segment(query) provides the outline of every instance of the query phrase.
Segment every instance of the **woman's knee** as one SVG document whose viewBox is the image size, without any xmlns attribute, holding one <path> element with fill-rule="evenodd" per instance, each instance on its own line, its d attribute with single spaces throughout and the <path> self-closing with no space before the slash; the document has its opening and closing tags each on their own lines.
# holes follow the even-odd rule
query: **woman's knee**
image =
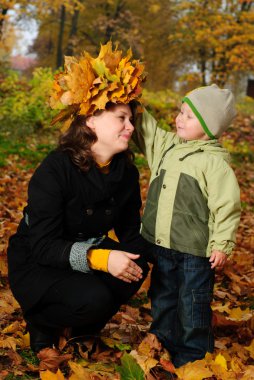
<svg viewBox="0 0 254 380">
<path fill-rule="evenodd" d="M 92 323 L 96 323 L 106 318 L 110 318 L 116 307 L 115 305 L 114 298 L 110 291 L 106 287 L 101 289 L 98 291 L 93 291 L 89 292 L 89 296 L 74 309 L 76 310 L 72 310 L 73 316 L 73 321 L 76 321 L 75 325 L 84 325 L 84 322 L 88 324 Z"/>
</svg>

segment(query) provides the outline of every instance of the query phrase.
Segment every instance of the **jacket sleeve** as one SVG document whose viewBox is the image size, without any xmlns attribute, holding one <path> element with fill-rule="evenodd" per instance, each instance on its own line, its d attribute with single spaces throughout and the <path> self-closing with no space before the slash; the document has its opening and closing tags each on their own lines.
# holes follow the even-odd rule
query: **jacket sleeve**
<svg viewBox="0 0 254 380">
<path fill-rule="evenodd" d="M 139 178 L 139 174 L 137 168 L 133 167 L 132 171 L 132 175 L 129 181 L 132 190 L 130 194 L 124 203 L 124 206 L 121 208 L 116 225 L 114 227 L 115 233 L 117 238 L 122 246 L 126 243 L 130 249 L 134 250 L 142 250 L 142 245 L 143 239 L 141 238 L 140 231 L 141 220 L 140 215 L 140 209 L 142 204 L 140 192 Z"/>
<path fill-rule="evenodd" d="M 66 188 L 68 187 L 64 167 L 64 161 L 51 155 L 39 167 L 35 172 L 29 184 L 28 191 L 28 204 L 26 218 L 26 222 L 28 226 L 28 233 L 31 252 L 32 260 L 40 265 L 49 266 L 59 268 L 70 268 L 81 271 L 86 272 L 90 270 L 87 262 L 86 253 L 96 243 L 92 238 L 88 241 L 75 243 L 64 238 L 64 207 Z"/>
<path fill-rule="evenodd" d="M 210 165 L 210 173 L 207 178 L 208 198 L 208 206 L 212 215 L 214 228 L 210 237 L 210 245 L 211 251 L 216 250 L 222 251 L 228 255 L 231 253 L 235 245 L 236 239 L 236 233 L 240 220 L 241 209 L 240 198 L 240 189 L 235 175 L 233 170 L 224 160 L 222 161 L 211 160 Z"/>
<path fill-rule="evenodd" d="M 157 122 L 149 112 L 145 108 L 143 113 L 138 115 L 135 121 L 135 129 L 132 138 L 135 143 L 147 159 L 149 167 L 151 168 L 153 163 L 156 152 L 161 152 L 164 148 L 168 140 L 174 140 L 175 134 L 164 130 L 159 127 Z"/>
</svg>

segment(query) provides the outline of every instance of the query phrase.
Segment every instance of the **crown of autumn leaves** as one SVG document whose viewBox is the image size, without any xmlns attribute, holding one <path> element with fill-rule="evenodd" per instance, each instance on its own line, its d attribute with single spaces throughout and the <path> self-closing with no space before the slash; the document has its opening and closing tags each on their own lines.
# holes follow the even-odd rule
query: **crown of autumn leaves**
<svg viewBox="0 0 254 380">
<path fill-rule="evenodd" d="M 105 109 L 107 102 L 126 104 L 135 99 L 140 99 L 142 90 L 141 83 L 145 81 L 144 66 L 137 60 L 132 59 L 132 52 L 130 48 L 125 56 L 122 56 L 122 51 L 116 49 L 112 51 L 112 42 L 110 41 L 106 44 L 101 46 L 98 57 L 94 58 L 85 51 L 79 59 L 71 56 L 65 56 L 64 71 L 55 75 L 49 103 L 52 109 L 62 109 L 53 119 L 51 123 L 52 125 L 60 121 L 65 123 L 65 129 L 69 126 L 75 115 L 92 115 L 95 111 Z"/>
</svg>

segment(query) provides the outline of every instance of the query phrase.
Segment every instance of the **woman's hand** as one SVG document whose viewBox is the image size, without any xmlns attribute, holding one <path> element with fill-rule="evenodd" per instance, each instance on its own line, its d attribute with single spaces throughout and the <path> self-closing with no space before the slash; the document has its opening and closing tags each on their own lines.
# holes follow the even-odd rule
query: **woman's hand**
<svg viewBox="0 0 254 380">
<path fill-rule="evenodd" d="M 115 277 L 129 283 L 133 281 L 139 281 L 142 277 L 142 270 L 133 260 L 138 259 L 140 255 L 136 254 L 129 253 L 124 251 L 112 250 L 109 255 L 108 262 L 108 272 Z"/>
</svg>

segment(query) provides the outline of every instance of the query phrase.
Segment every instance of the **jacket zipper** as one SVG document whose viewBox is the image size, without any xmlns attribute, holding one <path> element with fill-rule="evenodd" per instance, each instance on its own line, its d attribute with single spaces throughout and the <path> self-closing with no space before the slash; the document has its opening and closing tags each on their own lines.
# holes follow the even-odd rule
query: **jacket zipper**
<svg viewBox="0 0 254 380">
<path fill-rule="evenodd" d="M 179 157 L 179 161 L 182 161 L 189 156 L 195 154 L 195 153 L 199 153 L 205 151 L 203 149 L 199 148 L 199 149 L 193 152 L 190 152 L 184 156 L 180 158 Z"/>
<path fill-rule="evenodd" d="M 165 155 L 176 145 L 174 144 L 168 148 L 163 154 L 158 166 L 156 173 L 156 177 L 157 176 L 161 165 L 162 165 Z"/>
</svg>

